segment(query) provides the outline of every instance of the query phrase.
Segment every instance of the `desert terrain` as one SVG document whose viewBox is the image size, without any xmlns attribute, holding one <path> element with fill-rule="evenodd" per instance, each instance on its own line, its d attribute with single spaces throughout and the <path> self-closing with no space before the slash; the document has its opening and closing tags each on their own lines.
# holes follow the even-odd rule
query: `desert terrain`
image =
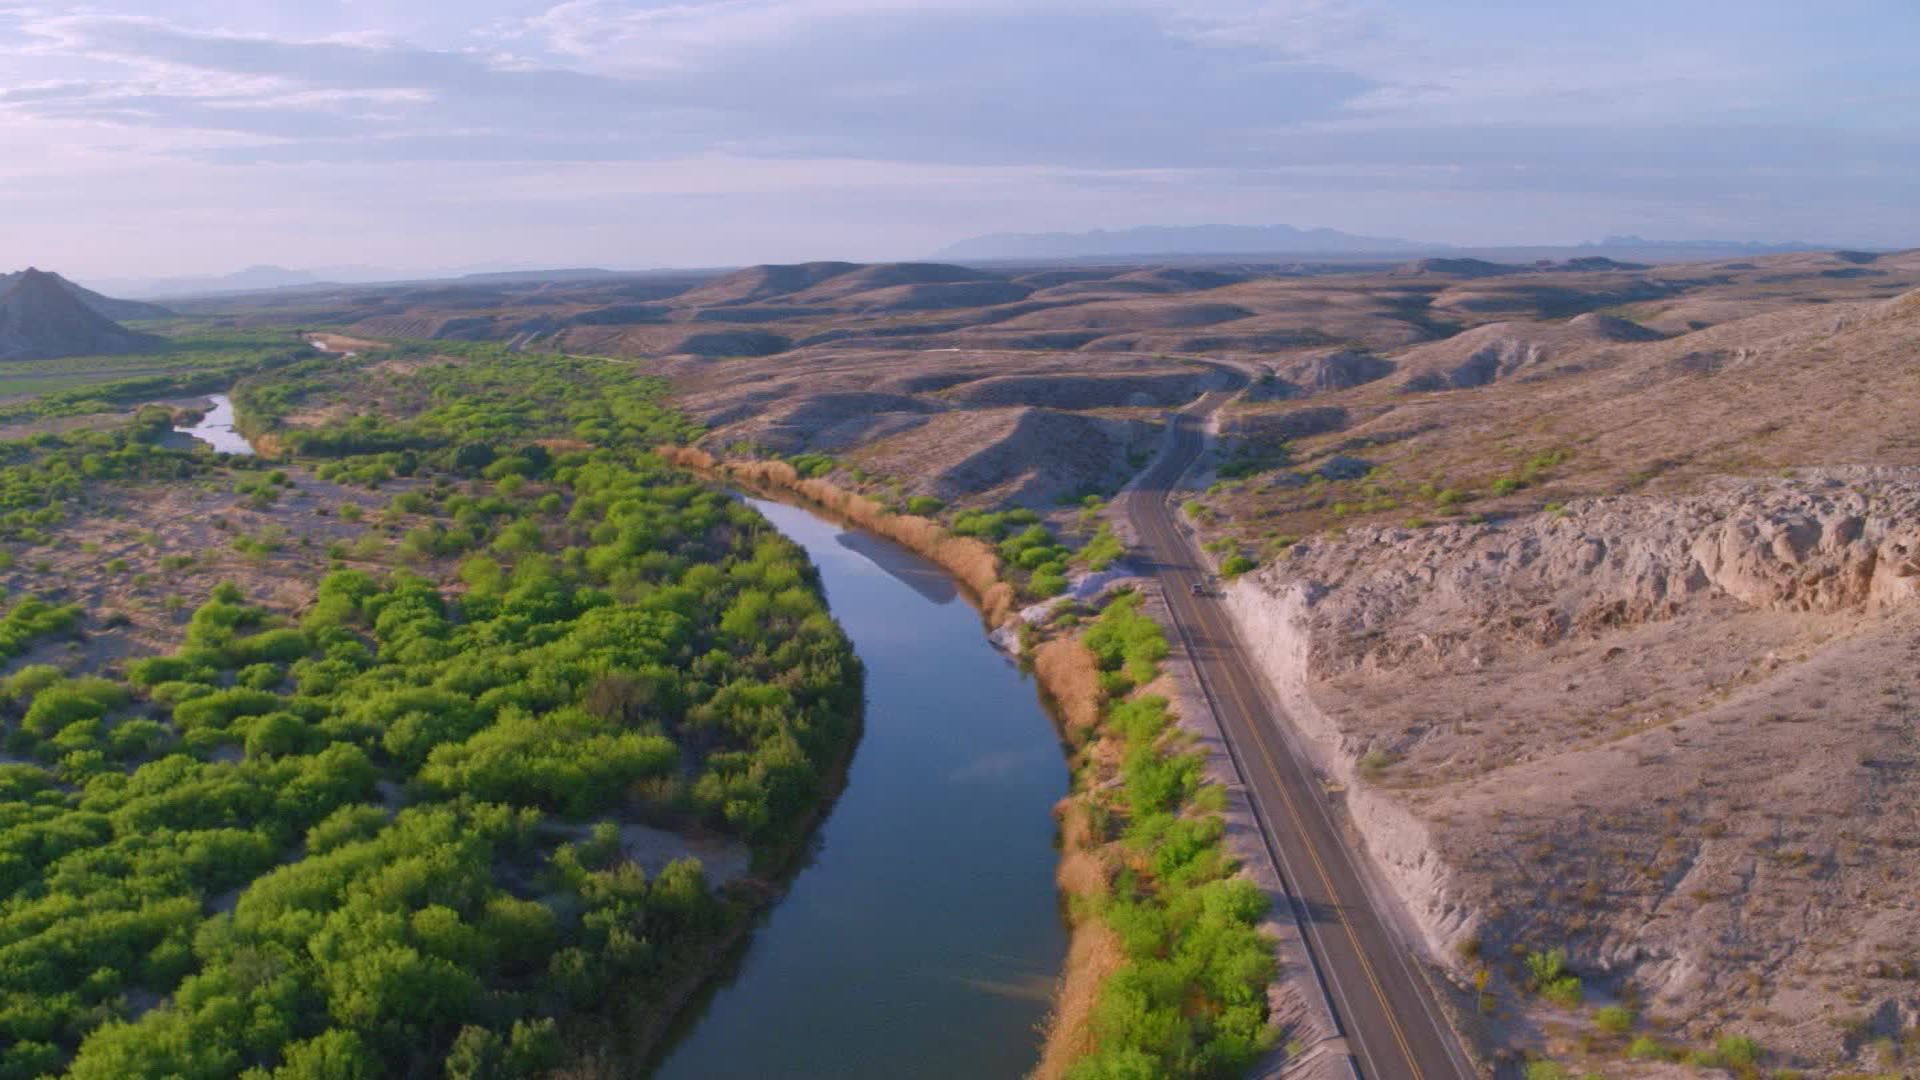
<svg viewBox="0 0 1920 1080">
<path fill-rule="evenodd" d="M 1652 266 L 1591 259 L 1525 267 L 1443 258 L 1390 267 L 1259 264 L 967 268 L 934 264 L 768 266 L 715 275 L 337 292 L 182 304 L 214 327 L 326 329 L 360 338 L 477 341 L 606 357 L 667 378 L 709 451 L 737 457 L 783 457 L 850 490 L 940 513 L 1027 506 L 1078 545 L 1086 500 L 1112 494 L 1144 465 L 1164 437 L 1166 412 L 1214 390 L 1235 396 L 1213 416 L 1214 446 L 1183 505 L 1187 520 L 1235 579 L 1225 601 L 1431 961 L 1482 999 L 1484 1041 L 1635 1076 L 1664 1060 L 1731 1065 L 1716 1040 L 1751 1037 L 1773 1065 L 1821 1075 L 1915 1067 L 1914 912 L 1902 889 L 1915 873 L 1914 666 L 1920 573 L 1920 253 L 1831 252 Z M 1582 983 L 1580 998 L 1533 994 L 1523 956 L 1554 950 Z"/>
</svg>

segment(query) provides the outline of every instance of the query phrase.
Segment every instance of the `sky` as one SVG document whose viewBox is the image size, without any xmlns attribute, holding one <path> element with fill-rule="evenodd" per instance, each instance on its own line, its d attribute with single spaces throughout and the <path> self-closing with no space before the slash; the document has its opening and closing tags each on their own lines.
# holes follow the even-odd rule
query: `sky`
<svg viewBox="0 0 1920 1080">
<path fill-rule="evenodd" d="M 117 0 L 88 4 L 0 2 L 0 262 L 112 277 L 218 273 L 257 263 L 405 268 L 718 266 L 767 261 L 913 258 L 974 234 L 1212 223 L 1289 224 L 1458 244 L 1565 244 L 1626 232 L 1651 237 L 1920 247 L 1919 3 L 1909 0 L 1531 0 L 282 0 Z"/>
</svg>

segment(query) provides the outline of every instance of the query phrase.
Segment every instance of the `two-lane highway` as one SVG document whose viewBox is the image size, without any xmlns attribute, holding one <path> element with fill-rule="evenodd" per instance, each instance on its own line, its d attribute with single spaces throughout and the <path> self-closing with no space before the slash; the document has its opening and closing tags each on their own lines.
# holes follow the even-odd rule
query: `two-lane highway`
<svg viewBox="0 0 1920 1080">
<path fill-rule="evenodd" d="M 1313 773 L 1293 751 L 1280 726 L 1286 723 L 1262 678 L 1254 671 L 1218 598 L 1192 595 L 1191 586 L 1209 581 L 1202 560 L 1175 520 L 1169 497 L 1205 446 L 1200 425 L 1225 396 L 1214 392 L 1177 415 L 1170 446 L 1127 497 L 1127 511 L 1139 536 L 1140 554 L 1151 564 L 1246 787 L 1266 840 L 1283 877 L 1317 969 L 1359 1070 L 1370 1080 L 1452 1080 L 1476 1076 L 1424 977 L 1374 906 L 1356 859 L 1328 808 Z"/>
</svg>

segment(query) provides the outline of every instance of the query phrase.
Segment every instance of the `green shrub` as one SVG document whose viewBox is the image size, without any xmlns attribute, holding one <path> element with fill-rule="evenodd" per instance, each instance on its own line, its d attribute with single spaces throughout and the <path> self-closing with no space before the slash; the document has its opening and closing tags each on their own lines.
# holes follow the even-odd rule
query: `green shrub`
<svg viewBox="0 0 1920 1080">
<path fill-rule="evenodd" d="M 1161 660 L 1165 658 L 1169 650 L 1164 634 L 1152 619 L 1139 612 L 1140 595 L 1129 592 L 1114 596 L 1081 640 L 1095 655 L 1102 670 L 1110 672 L 1121 671 L 1136 685 L 1151 681 Z"/>
<path fill-rule="evenodd" d="M 1738 1035 L 1729 1035 L 1719 1039 L 1716 1044 L 1717 1055 L 1728 1065 L 1737 1068 L 1748 1068 L 1757 1064 L 1761 1056 L 1761 1049 L 1757 1042 L 1749 1037 Z"/>
<path fill-rule="evenodd" d="M 1635 1018 L 1634 1014 L 1631 1010 L 1619 1005 L 1608 1005 L 1597 1010 L 1594 1017 L 1594 1022 L 1599 1029 L 1610 1034 L 1624 1034 L 1632 1028 Z"/>
<path fill-rule="evenodd" d="M 1655 1039 L 1644 1035 L 1636 1038 L 1627 1046 L 1626 1055 L 1630 1060 L 1643 1061 L 1671 1060 L 1671 1053 Z"/>
<path fill-rule="evenodd" d="M 61 669 L 49 664 L 25 665 L 6 678 L 4 685 L 4 693 L 6 697 L 19 702 L 28 702 L 40 691 L 64 680 L 65 674 Z"/>
<path fill-rule="evenodd" d="M 1057 572 L 1037 571 L 1029 580 L 1027 590 L 1038 599 L 1048 599 L 1065 593 L 1069 587 L 1069 583 L 1065 576 Z"/>
<path fill-rule="evenodd" d="M 1384 750 L 1373 749 L 1362 755 L 1357 762 L 1357 766 L 1363 776 L 1376 780 L 1400 760 L 1398 755 Z"/>
<path fill-rule="evenodd" d="M 82 613 L 77 605 L 53 606 L 33 596 L 26 596 L 0 617 L 0 659 L 15 657 L 24 652 L 40 639 L 67 632 L 76 624 Z"/>
<path fill-rule="evenodd" d="M 1564 950 L 1556 948 L 1547 952 L 1531 952 L 1526 958 L 1528 988 L 1543 998 L 1563 1007 L 1576 1007 L 1583 998 L 1580 978 L 1566 969 Z"/>
<path fill-rule="evenodd" d="M 1079 551 L 1078 557 L 1089 570 L 1097 573 L 1107 569 L 1125 554 L 1125 546 L 1112 532 L 1110 524 L 1102 523 L 1096 533 Z"/>
<path fill-rule="evenodd" d="M 1255 560 L 1243 554 L 1237 552 L 1226 557 L 1220 564 L 1220 572 L 1222 576 L 1230 580 L 1238 577 L 1256 568 L 1258 564 Z"/>
</svg>

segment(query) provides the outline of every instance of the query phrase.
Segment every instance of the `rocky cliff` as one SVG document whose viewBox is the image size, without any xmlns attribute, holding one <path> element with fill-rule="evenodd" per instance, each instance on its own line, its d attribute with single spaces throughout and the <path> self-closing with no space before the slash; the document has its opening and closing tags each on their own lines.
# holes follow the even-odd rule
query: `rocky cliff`
<svg viewBox="0 0 1920 1080">
<path fill-rule="evenodd" d="M 1306 542 L 1229 592 L 1228 603 L 1302 741 L 1337 787 L 1386 884 L 1398 893 L 1432 955 L 1464 972 L 1469 954 L 1501 960 L 1524 950 L 1564 947 L 1592 989 L 1631 994 L 1680 1038 L 1747 1031 L 1788 1059 L 1823 1070 L 1871 1064 L 1877 1036 L 1897 1037 L 1920 1020 L 1920 993 L 1910 979 L 1920 919 L 1904 885 L 1920 873 L 1920 736 L 1920 469 L 1839 468 L 1769 479 L 1728 480 L 1694 496 L 1598 498 L 1507 522 L 1416 530 L 1371 528 Z"/>
</svg>

